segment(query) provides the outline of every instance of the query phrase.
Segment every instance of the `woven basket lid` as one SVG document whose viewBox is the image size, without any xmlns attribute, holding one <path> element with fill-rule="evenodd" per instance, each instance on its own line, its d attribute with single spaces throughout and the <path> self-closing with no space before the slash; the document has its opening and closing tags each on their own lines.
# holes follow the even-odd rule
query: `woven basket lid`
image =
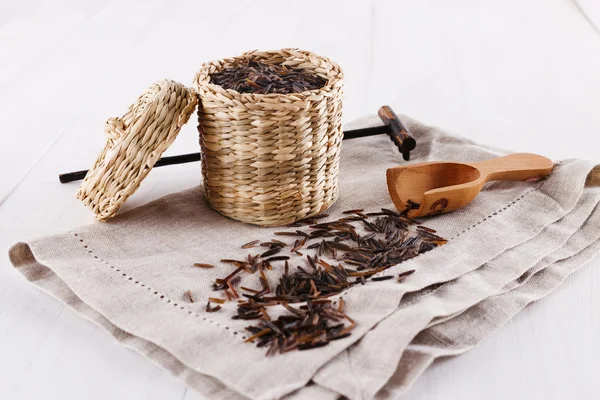
<svg viewBox="0 0 600 400">
<path fill-rule="evenodd" d="M 111 118 L 104 124 L 107 141 L 105 147 L 99 155 L 92 169 L 88 172 L 77 193 L 77 197 L 94 212 L 97 220 L 105 220 L 116 215 L 128 197 L 132 195 L 163 153 L 172 143 L 182 127 L 188 120 L 195 108 L 199 98 L 194 90 L 172 80 L 163 80 L 150 85 L 121 118 Z"/>
</svg>

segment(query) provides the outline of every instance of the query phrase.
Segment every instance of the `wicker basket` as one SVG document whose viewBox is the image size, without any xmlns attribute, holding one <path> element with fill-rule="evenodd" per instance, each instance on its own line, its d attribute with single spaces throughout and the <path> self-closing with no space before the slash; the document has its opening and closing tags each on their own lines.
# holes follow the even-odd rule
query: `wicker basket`
<svg viewBox="0 0 600 400">
<path fill-rule="evenodd" d="M 310 52 L 293 49 L 274 51 L 256 51 L 245 53 L 240 56 L 203 64 L 194 81 L 194 85 L 199 94 L 200 104 L 198 109 L 200 140 L 202 152 L 202 169 L 206 197 L 211 207 L 228 217 L 248 223 L 262 225 L 283 225 L 320 213 L 334 203 L 338 195 L 337 179 L 343 134 L 341 128 L 343 85 L 343 74 L 339 66 L 330 60 Z M 225 68 L 246 63 L 250 60 L 273 64 L 281 64 L 310 71 L 329 80 L 322 89 L 290 94 L 262 94 L 240 93 L 210 83 L 210 75 Z"/>
<path fill-rule="evenodd" d="M 116 215 L 124 203 L 136 190 L 166 149 L 170 146 L 177 136 L 181 128 L 188 120 L 196 106 L 197 97 L 195 92 L 181 84 L 171 80 L 162 80 L 150 85 L 121 118 L 110 118 L 105 125 L 106 144 L 93 166 L 87 174 L 77 193 L 77 197 L 94 212 L 98 220 L 106 220 Z"/>
</svg>

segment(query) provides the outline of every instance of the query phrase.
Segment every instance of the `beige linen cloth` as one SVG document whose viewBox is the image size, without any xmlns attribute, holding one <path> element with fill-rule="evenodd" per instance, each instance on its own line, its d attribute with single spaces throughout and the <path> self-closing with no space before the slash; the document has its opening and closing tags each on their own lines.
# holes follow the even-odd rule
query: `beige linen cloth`
<svg viewBox="0 0 600 400">
<path fill-rule="evenodd" d="M 116 338 L 173 373 L 207 398 L 229 399 L 316 398 L 395 398 L 402 394 L 436 358 L 459 354 L 473 348 L 528 304 L 547 295 L 568 276 L 600 252 L 600 175 L 592 162 L 568 159 L 557 164 L 550 178 L 539 182 L 498 182 L 489 184 L 471 205 L 453 213 L 426 219 L 424 223 L 449 240 L 448 244 L 385 271 L 384 275 L 411 270 L 417 271 L 401 284 L 392 279 L 353 287 L 342 294 L 348 314 L 358 323 L 351 336 L 314 350 L 265 357 L 264 350 L 246 342 L 248 321 L 232 320 L 236 303 L 226 303 L 219 312 L 207 313 L 204 309 L 207 297 L 219 297 L 210 284 L 228 274 L 233 267 L 219 263 L 220 258 L 242 258 L 249 252 L 239 247 L 250 240 L 270 240 L 277 228 L 261 228 L 226 219 L 207 207 L 200 188 L 170 195 L 121 215 L 107 223 L 98 223 L 72 231 L 19 243 L 10 250 L 11 262 L 25 277 L 84 316 L 98 323 Z M 386 135 L 343 142 L 340 178 L 340 199 L 328 212 L 331 218 L 338 218 L 345 209 L 360 208 L 373 212 L 382 207 L 394 208 L 387 193 L 385 169 L 404 163 Z M 478 161 L 505 154 L 402 116 L 418 142 L 411 162 L 435 160 Z M 240 285 L 258 288 L 258 277 L 246 273 Z M 191 267 L 196 261 L 218 265 L 215 269 L 203 270 Z M 358 126 L 377 124 L 375 116 L 357 122 Z M 267 275 L 274 283 L 281 272 L 276 268 Z M 189 289 L 197 301 L 191 304 L 183 295 Z M 291 265 L 305 265 L 301 259 Z"/>
</svg>

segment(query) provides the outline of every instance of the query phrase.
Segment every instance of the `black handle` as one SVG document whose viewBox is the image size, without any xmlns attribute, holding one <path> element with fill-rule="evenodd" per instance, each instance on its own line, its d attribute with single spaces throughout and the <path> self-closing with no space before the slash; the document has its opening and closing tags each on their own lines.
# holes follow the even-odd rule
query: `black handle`
<svg viewBox="0 0 600 400">
<path fill-rule="evenodd" d="M 389 129 L 388 133 L 395 144 L 403 155 L 403 157 L 407 162 L 410 158 L 410 153 L 416 146 L 416 142 L 406 127 L 402 123 L 394 111 L 388 106 L 382 106 L 378 112 L 380 118 Z"/>
<path fill-rule="evenodd" d="M 408 161 L 411 151 L 416 145 L 415 141 L 402 124 L 392 109 L 388 106 L 380 107 L 379 114 L 385 125 L 344 131 L 344 140 L 372 136 L 385 133 L 389 134 L 403 155 L 403 158 Z M 157 161 L 154 167 L 158 167 L 198 161 L 202 158 L 200 153 L 191 153 L 175 156 L 163 157 Z M 59 182 L 66 183 L 79 180 L 84 179 L 89 170 L 82 170 L 73 172 L 65 173 L 59 175 Z"/>
<path fill-rule="evenodd" d="M 155 163 L 154 167 L 159 167 L 169 165 L 173 165 L 191 162 L 199 161 L 201 157 L 200 153 L 191 153 L 187 154 L 173 156 L 163 157 Z M 84 179 L 88 171 L 89 170 L 83 170 L 61 174 L 59 176 L 59 181 L 62 183 L 66 183 L 79 180 Z"/>
</svg>

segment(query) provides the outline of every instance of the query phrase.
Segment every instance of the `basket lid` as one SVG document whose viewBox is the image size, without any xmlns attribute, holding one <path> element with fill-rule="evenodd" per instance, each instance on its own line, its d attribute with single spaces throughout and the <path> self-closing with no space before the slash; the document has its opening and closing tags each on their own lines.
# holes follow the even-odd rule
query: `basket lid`
<svg viewBox="0 0 600 400">
<path fill-rule="evenodd" d="M 143 180 L 164 152 L 172 143 L 193 112 L 198 101 L 198 96 L 194 90 L 172 80 L 161 80 L 148 87 L 145 91 L 121 118 L 109 118 L 105 124 L 106 144 L 92 168 L 88 172 L 77 193 L 77 197 L 94 212 L 97 220 L 105 220 L 116 215 L 123 204 L 137 189 Z"/>
</svg>

